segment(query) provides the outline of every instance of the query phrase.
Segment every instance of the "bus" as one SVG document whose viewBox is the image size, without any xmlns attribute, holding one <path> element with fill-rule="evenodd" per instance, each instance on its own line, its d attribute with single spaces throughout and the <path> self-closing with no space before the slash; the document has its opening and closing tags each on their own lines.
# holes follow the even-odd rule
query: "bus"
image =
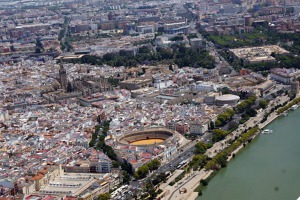
<svg viewBox="0 0 300 200">
<path fill-rule="evenodd" d="M 188 163 L 188 160 L 185 160 L 181 161 L 177 167 L 177 169 L 178 169 L 184 166 Z"/>
</svg>

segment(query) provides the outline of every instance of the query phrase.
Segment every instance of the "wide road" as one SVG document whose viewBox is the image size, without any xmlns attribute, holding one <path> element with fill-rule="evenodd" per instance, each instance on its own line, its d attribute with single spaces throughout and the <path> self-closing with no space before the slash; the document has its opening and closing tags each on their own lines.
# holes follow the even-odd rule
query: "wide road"
<svg viewBox="0 0 300 200">
<path fill-rule="evenodd" d="M 64 45 L 65 45 L 65 40 L 67 36 L 69 23 L 70 20 L 68 19 L 67 18 L 66 23 L 63 24 L 65 25 L 63 25 L 65 29 L 63 30 L 65 30 L 64 33 L 64 34 L 61 40 L 61 44 Z M 63 51 L 65 53 L 67 53 L 68 52 L 66 47 Z"/>
<path fill-rule="evenodd" d="M 164 164 L 163 163 L 160 167 L 147 177 L 141 180 L 137 181 L 132 181 L 130 184 L 130 186 L 134 187 L 138 187 L 141 185 L 145 184 L 147 180 L 148 180 L 152 177 L 154 177 L 161 173 L 166 173 L 164 172 L 170 171 L 176 169 L 176 168 L 181 161 L 190 159 L 193 155 L 194 154 L 195 144 L 198 142 L 195 140 L 190 142 L 185 146 L 178 150 L 178 152 L 173 155 L 171 159 Z"/>
<path fill-rule="evenodd" d="M 191 141 L 179 149 L 177 153 L 173 154 L 171 158 L 167 161 L 164 162 L 160 167 L 147 177 L 141 180 L 137 181 L 131 181 L 130 183 L 130 187 L 133 188 L 140 188 L 140 186 L 145 184 L 147 180 L 151 179 L 161 173 L 164 173 L 170 171 L 175 170 L 181 161 L 185 160 L 189 160 L 188 161 L 194 156 L 195 144 L 200 141 L 202 141 L 207 142 L 211 140 L 211 133 L 206 132 L 203 136 L 202 135 L 199 139 Z"/>
<path fill-rule="evenodd" d="M 198 38 L 203 39 L 201 40 L 205 41 L 206 45 L 206 50 L 210 52 L 211 55 L 213 55 L 217 64 L 223 62 L 221 63 L 227 66 L 230 67 L 231 70 L 234 71 L 233 67 L 228 63 L 226 59 L 224 59 L 218 52 L 218 48 L 217 50 L 213 42 L 210 41 L 205 38 L 201 35 L 197 29 L 194 29 L 194 30 L 196 33 Z"/>
</svg>

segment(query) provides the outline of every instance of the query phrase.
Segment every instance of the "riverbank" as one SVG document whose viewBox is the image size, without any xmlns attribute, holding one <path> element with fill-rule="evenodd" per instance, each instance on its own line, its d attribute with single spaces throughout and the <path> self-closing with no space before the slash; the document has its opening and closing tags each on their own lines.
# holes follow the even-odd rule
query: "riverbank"
<svg viewBox="0 0 300 200">
<path fill-rule="evenodd" d="M 194 199 L 198 196 L 198 192 L 193 191 L 198 187 L 200 181 L 207 178 L 214 170 L 208 170 L 202 169 L 202 170 L 194 172 L 195 174 L 191 179 L 187 176 L 183 178 L 181 182 L 173 187 L 166 187 L 167 191 L 162 199 L 177 200 Z M 265 114 L 271 111 L 274 105 L 265 110 L 261 113 L 254 117 L 248 120 L 245 125 L 241 125 L 238 129 L 234 131 L 229 135 L 222 141 L 215 143 L 211 148 L 207 150 L 205 154 L 212 158 L 219 152 L 225 151 L 229 145 L 231 140 L 235 140 L 236 137 L 241 137 L 241 132 L 250 127 L 258 126 L 260 129 L 265 127 L 279 116 L 277 113 L 273 112 L 270 114 L 266 121 L 260 124 Z M 248 139 L 242 142 L 237 148 L 232 148 L 233 150 L 228 156 L 228 161 L 232 159 L 234 154 L 237 154 L 244 146 L 243 144 L 249 140 Z M 286 102 L 290 99 L 285 96 L 283 97 L 278 97 L 278 101 L 275 101 L 277 105 L 281 105 Z M 188 191 L 182 194 L 179 192 L 180 188 L 184 188 Z M 259 130 L 257 130 L 255 134 L 250 138 L 251 140 L 259 134 Z"/>
<path fill-rule="evenodd" d="M 300 97 L 298 97 L 289 102 L 288 103 L 287 105 L 280 108 L 276 111 L 279 115 L 280 114 L 286 111 L 292 107 L 294 105 L 299 103 L 300 101 Z"/>
<path fill-rule="evenodd" d="M 258 125 L 259 129 L 262 129 L 268 125 L 280 116 L 277 110 L 275 110 L 270 114 L 265 122 L 261 123 L 260 124 L 258 120 L 256 125 Z M 228 162 L 233 158 L 234 158 L 237 153 L 247 145 L 242 144 L 230 154 L 227 160 Z M 277 103 L 285 103 L 287 101 L 288 104 L 295 101 L 288 101 L 287 99 L 283 98 L 284 99 L 280 99 L 281 101 Z M 194 197 L 197 192 L 194 192 L 194 193 L 186 198 L 191 199 L 195 199 L 195 197 Z M 260 132 L 261 131 L 257 131 L 253 136 L 251 139 L 251 140 L 255 138 Z M 238 135 L 234 134 L 232 135 L 236 136 Z M 201 179 L 197 181 L 199 181 L 199 182 L 203 179 Z M 255 125 L 255 124 L 256 123 L 252 124 Z M 249 142 L 245 143 L 246 144 Z M 238 136 L 240 136 L 239 134 Z M 282 101 L 284 102 L 281 102 Z"/>
<path fill-rule="evenodd" d="M 260 129 L 262 129 L 268 125 L 272 122 L 277 118 L 281 115 L 278 115 L 276 112 L 276 111 L 272 113 L 271 113 L 267 120 L 263 123 L 258 125 Z"/>
<path fill-rule="evenodd" d="M 222 200 L 252 200 L 254 199 L 259 200 L 274 199 L 272 200 L 291 199 L 297 199 L 300 195 L 299 191 L 300 181 L 297 175 L 300 171 L 299 165 L 300 161 L 298 157 L 300 153 L 300 148 L 294 148 L 298 145 L 300 138 L 299 130 L 300 128 L 299 120 L 300 114 L 300 109 L 289 112 L 288 116 L 277 118 L 275 122 L 270 124 L 265 128 L 273 130 L 273 134 L 262 134 L 251 141 L 251 144 L 247 145 L 228 163 L 227 167 L 220 170 L 203 190 L 203 195 L 198 197 L 197 200 L 210 200 L 222 197 Z"/>
<path fill-rule="evenodd" d="M 192 171 L 191 173 L 187 173 L 187 175 L 176 185 L 172 186 L 168 186 L 166 193 L 161 196 L 162 198 L 160 199 L 177 200 L 182 200 L 189 199 L 193 198 L 199 194 L 198 191 L 194 190 L 198 187 L 200 179 L 201 180 L 207 180 L 212 178 L 213 177 L 209 177 L 216 172 L 214 169 L 218 168 L 219 165 L 217 157 L 218 158 L 222 156 L 226 156 L 226 157 L 232 154 L 232 152 L 238 148 L 251 139 L 259 132 L 259 128 L 255 127 L 242 134 L 240 138 L 233 143 L 225 150 L 217 155 L 209 161 L 205 167 L 199 171 Z M 186 189 L 186 193 L 182 193 L 180 189 Z"/>
</svg>

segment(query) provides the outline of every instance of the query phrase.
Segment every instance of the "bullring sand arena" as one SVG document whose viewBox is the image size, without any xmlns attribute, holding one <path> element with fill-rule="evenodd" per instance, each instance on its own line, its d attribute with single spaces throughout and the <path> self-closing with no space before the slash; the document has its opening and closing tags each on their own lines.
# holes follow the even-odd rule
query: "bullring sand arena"
<svg viewBox="0 0 300 200">
<path fill-rule="evenodd" d="M 157 144 L 161 143 L 165 141 L 164 139 L 157 139 L 153 138 L 155 139 L 147 139 L 135 141 L 130 143 L 132 145 L 148 145 Z"/>
<path fill-rule="evenodd" d="M 154 145 L 159 144 L 163 144 L 170 140 L 175 139 L 176 135 L 173 131 L 165 128 L 155 128 L 151 129 L 139 131 L 136 131 L 125 134 L 122 136 L 118 138 L 118 142 L 124 145 L 144 146 Z"/>
</svg>

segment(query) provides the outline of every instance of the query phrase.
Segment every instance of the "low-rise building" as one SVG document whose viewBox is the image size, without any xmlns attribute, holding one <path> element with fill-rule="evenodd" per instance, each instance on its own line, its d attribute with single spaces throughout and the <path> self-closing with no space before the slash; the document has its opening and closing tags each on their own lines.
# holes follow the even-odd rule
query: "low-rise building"
<svg viewBox="0 0 300 200">
<path fill-rule="evenodd" d="M 63 168 L 66 172 L 83 173 L 107 173 L 111 172 L 112 168 L 112 161 L 103 153 L 99 151 L 93 149 L 91 150 L 85 154 L 87 156 L 77 160 L 69 163 L 63 166 Z"/>
<path fill-rule="evenodd" d="M 270 73 L 271 79 L 272 79 L 278 82 L 285 84 L 292 84 L 293 80 L 294 79 L 300 76 L 300 70 L 296 69 L 277 68 L 276 68 L 275 68 L 271 70 L 271 75 Z"/>
<path fill-rule="evenodd" d="M 263 62 L 273 62 L 277 60 L 271 55 L 272 53 L 279 54 L 286 54 L 290 53 L 286 50 L 276 45 L 269 45 L 267 46 L 256 47 L 242 48 L 230 49 L 230 50 L 235 57 L 239 59 L 243 59 L 246 62 L 252 63 Z"/>
<path fill-rule="evenodd" d="M 176 131 L 182 134 L 184 134 L 188 133 L 189 129 L 189 125 L 187 123 L 179 122 L 177 124 L 176 122 L 175 129 Z"/>
<path fill-rule="evenodd" d="M 152 80 L 150 79 L 142 79 L 132 78 L 134 79 L 130 79 L 122 81 L 119 84 L 120 88 L 130 90 L 136 90 L 141 88 L 148 87 L 152 86 Z"/>
<path fill-rule="evenodd" d="M 206 119 L 207 120 L 198 120 L 190 122 L 190 134 L 192 134 L 203 135 L 207 130 L 208 132 L 209 124 L 210 120 Z"/>
<path fill-rule="evenodd" d="M 260 96 L 264 97 L 266 95 L 273 89 L 274 89 L 276 85 L 275 86 L 275 82 L 271 80 L 268 80 L 263 83 L 255 87 L 259 90 L 260 94 Z"/>
</svg>

